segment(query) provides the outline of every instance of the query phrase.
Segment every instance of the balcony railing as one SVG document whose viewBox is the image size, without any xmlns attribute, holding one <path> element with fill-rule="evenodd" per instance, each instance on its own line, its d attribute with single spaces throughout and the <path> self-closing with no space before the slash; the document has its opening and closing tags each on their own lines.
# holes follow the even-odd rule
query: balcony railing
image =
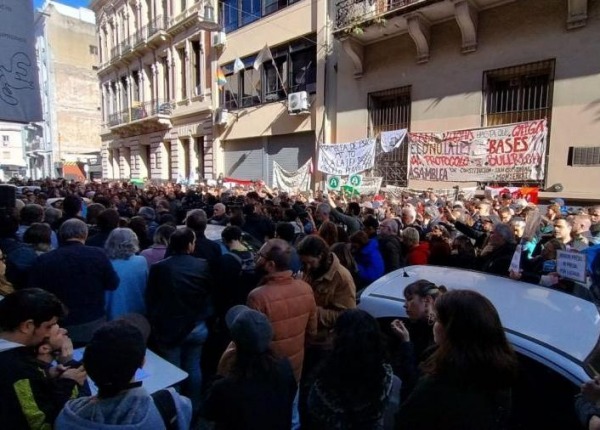
<svg viewBox="0 0 600 430">
<path fill-rule="evenodd" d="M 120 43 L 119 48 L 120 46 L 120 55 L 123 55 L 131 51 L 131 35 L 124 40 L 124 41 Z"/>
<path fill-rule="evenodd" d="M 426 0 L 366 0 L 357 2 L 356 0 L 341 0 L 336 3 L 336 29 L 339 29 L 358 24 L 365 21 L 375 18 L 385 13 L 400 9 L 410 5 L 425 1 Z"/>
<path fill-rule="evenodd" d="M 113 60 L 119 56 L 119 46 L 113 46 L 111 49 L 111 55 L 110 59 Z"/>
<path fill-rule="evenodd" d="M 132 45 L 134 47 L 144 42 L 145 40 L 145 35 L 147 34 L 147 30 L 146 27 L 148 26 L 144 26 L 141 30 L 136 31 L 131 37 Z"/>
<path fill-rule="evenodd" d="M 114 127 L 119 125 L 123 125 L 128 123 L 158 116 L 170 116 L 174 108 L 174 104 L 163 99 L 156 100 L 145 102 L 134 102 L 134 105 L 130 108 L 117 113 L 110 114 L 108 118 L 108 123 L 109 127 Z"/>
<path fill-rule="evenodd" d="M 160 31 L 165 29 L 166 25 L 165 24 L 165 19 L 160 15 L 153 19 L 152 21 L 147 27 L 147 37 L 148 39 Z"/>
<path fill-rule="evenodd" d="M 169 20 L 169 27 L 175 26 L 177 24 L 183 21 L 187 18 L 195 14 L 199 11 L 201 6 L 203 6 L 204 2 L 200 1 L 199 1 L 181 13 L 180 14 L 173 17 Z"/>
</svg>

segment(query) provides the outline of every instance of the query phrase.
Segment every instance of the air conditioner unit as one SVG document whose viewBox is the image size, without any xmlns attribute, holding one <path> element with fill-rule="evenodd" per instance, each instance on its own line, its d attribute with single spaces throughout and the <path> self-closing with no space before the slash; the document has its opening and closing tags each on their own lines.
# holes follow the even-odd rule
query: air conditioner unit
<svg viewBox="0 0 600 430">
<path fill-rule="evenodd" d="M 300 91 L 302 92 L 290 93 L 288 96 L 288 113 L 293 115 L 295 114 L 308 113 L 309 105 L 308 99 L 308 95 L 306 91 Z"/>
<path fill-rule="evenodd" d="M 216 48 L 220 48 L 225 46 L 226 42 L 226 33 L 224 32 L 214 32 L 212 35 L 212 46 Z"/>
<path fill-rule="evenodd" d="M 214 116 L 214 124 L 217 125 L 226 125 L 228 122 L 229 117 L 229 113 L 226 109 L 220 108 L 219 108 L 215 111 Z"/>
</svg>

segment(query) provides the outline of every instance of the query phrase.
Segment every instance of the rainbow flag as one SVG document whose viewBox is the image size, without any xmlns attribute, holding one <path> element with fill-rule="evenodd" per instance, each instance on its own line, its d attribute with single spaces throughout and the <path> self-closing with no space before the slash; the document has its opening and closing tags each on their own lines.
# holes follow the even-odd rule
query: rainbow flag
<svg viewBox="0 0 600 430">
<path fill-rule="evenodd" d="M 227 84 L 227 81 L 224 73 L 220 66 L 219 68 L 218 66 L 216 75 L 217 77 L 217 82 L 218 86 L 222 86 L 221 87 Z"/>
</svg>

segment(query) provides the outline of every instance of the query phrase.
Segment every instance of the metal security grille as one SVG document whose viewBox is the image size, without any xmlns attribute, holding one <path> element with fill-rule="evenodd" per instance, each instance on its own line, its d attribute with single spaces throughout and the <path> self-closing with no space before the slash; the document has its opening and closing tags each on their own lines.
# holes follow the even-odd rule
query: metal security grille
<svg viewBox="0 0 600 430">
<path fill-rule="evenodd" d="M 381 132 L 409 128 L 411 113 L 411 86 L 396 88 L 368 94 L 368 110 L 369 118 L 368 137 L 377 137 Z M 408 145 L 404 144 L 399 148 L 387 153 L 383 152 L 378 144 L 373 175 L 383 177 L 382 185 L 407 186 L 408 180 Z"/>
<path fill-rule="evenodd" d="M 549 130 L 551 124 L 552 102 L 555 66 L 555 59 L 537 62 L 483 72 L 483 97 L 482 126 L 494 126 L 546 118 Z M 542 181 L 529 181 L 521 183 L 515 183 L 510 185 L 542 185 Z M 548 133 L 548 144 L 550 141 L 550 133 Z"/>
<path fill-rule="evenodd" d="M 592 166 L 600 166 L 600 147 L 570 147 L 568 157 L 568 165 L 571 166 L 587 167 Z"/>
</svg>

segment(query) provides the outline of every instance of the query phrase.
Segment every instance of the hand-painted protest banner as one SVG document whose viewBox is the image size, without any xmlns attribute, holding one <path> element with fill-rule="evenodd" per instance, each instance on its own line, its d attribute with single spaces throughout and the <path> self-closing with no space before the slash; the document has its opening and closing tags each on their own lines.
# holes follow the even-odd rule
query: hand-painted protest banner
<svg viewBox="0 0 600 430">
<path fill-rule="evenodd" d="M 417 180 L 462 182 L 471 181 L 512 181 L 543 180 L 545 173 L 545 159 L 547 144 L 547 128 L 546 119 L 493 127 L 437 133 L 409 133 L 409 178 Z"/>
<path fill-rule="evenodd" d="M 557 271 L 560 276 L 564 278 L 583 283 L 585 283 L 587 278 L 587 262 L 586 264 L 587 255 L 584 253 L 569 251 L 565 251 L 557 250 Z"/>
<path fill-rule="evenodd" d="M 372 168 L 374 164 L 375 154 L 375 139 L 363 139 L 351 143 L 335 144 L 322 144 L 319 149 L 318 170 L 333 175 L 351 175 Z"/>
<path fill-rule="evenodd" d="M 308 191 L 310 188 L 311 179 L 310 170 L 312 159 L 310 159 L 301 167 L 298 170 L 290 172 L 283 169 L 277 162 L 273 161 L 273 187 L 276 187 L 283 191 L 290 192 Z"/>
<path fill-rule="evenodd" d="M 5 121 L 25 123 L 38 121 L 42 121 L 41 103 L 36 62 L 33 2 L 21 0 L 4 0 L 0 4 L 0 120 Z"/>
<path fill-rule="evenodd" d="M 382 149 L 386 153 L 400 147 L 404 141 L 406 137 L 407 133 L 407 129 L 399 129 L 401 130 L 389 131 L 380 133 L 380 141 Z"/>
</svg>

